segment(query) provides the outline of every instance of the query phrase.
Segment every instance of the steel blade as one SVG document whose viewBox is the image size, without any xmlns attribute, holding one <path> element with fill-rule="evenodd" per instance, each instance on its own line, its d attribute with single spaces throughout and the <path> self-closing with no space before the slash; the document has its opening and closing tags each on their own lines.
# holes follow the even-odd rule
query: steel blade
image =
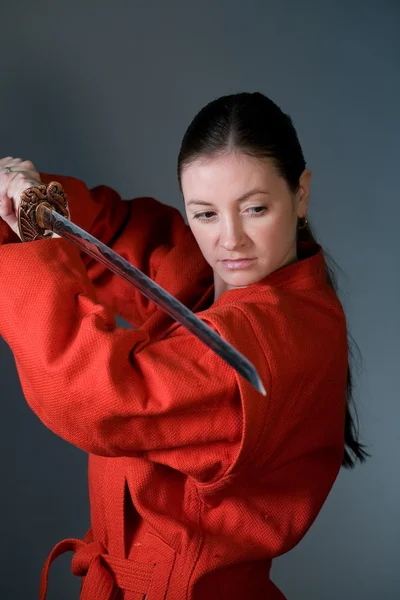
<svg viewBox="0 0 400 600">
<path fill-rule="evenodd" d="M 110 270 L 134 286 L 145 296 L 159 306 L 175 320 L 196 336 L 242 376 L 261 394 L 267 395 L 257 371 L 254 366 L 248 359 L 201 320 L 189 309 L 141 271 L 99 240 L 54 210 L 42 206 L 42 217 L 43 223 L 47 229 L 70 241 L 98 261 L 102 263 Z"/>
</svg>

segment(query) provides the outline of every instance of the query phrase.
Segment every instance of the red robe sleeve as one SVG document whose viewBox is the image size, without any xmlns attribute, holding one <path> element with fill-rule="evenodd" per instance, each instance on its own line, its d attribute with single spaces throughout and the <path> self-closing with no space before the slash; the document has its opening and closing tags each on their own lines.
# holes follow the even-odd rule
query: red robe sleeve
<svg viewBox="0 0 400 600">
<path fill-rule="evenodd" d="M 176 467 L 201 479 L 229 465 L 229 445 L 233 451 L 241 436 L 241 410 L 235 374 L 227 365 L 183 327 L 177 327 L 175 332 L 161 340 L 151 341 L 144 330 L 132 330 L 116 327 L 113 312 L 97 300 L 95 291 L 86 273 L 77 248 L 64 239 L 50 239 L 21 244 L 10 244 L 0 247 L 0 279 L 3 283 L 0 298 L 0 332 L 14 355 L 24 395 L 31 408 L 50 430 L 84 451 L 105 456 L 135 456 L 163 452 L 174 456 L 171 460 Z M 208 446 L 208 455 L 199 461 L 196 448 Z M 175 458 L 175 450 L 179 450 L 179 459 Z"/>
<path fill-rule="evenodd" d="M 83 181 L 67 176 L 40 173 L 42 182 L 59 181 L 66 192 L 72 221 L 114 250 L 154 280 L 158 269 L 171 249 L 188 234 L 188 229 L 179 211 L 152 198 L 135 198 L 124 202 L 116 191 L 107 186 L 102 185 L 89 189 Z M 97 294 L 98 300 L 109 307 L 114 313 L 119 315 L 135 326 L 140 326 L 146 318 L 148 311 L 152 306 L 147 299 L 129 284 L 98 262 L 82 251 L 80 255 L 89 277 Z M 0 244 L 21 242 L 18 237 L 0 218 Z"/>
</svg>

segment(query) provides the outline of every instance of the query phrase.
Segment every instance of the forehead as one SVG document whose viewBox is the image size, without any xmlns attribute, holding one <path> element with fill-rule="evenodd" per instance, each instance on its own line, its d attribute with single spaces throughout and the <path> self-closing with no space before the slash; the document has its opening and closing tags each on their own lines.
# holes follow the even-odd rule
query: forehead
<svg viewBox="0 0 400 600">
<path fill-rule="evenodd" d="M 216 197 L 230 199 L 241 196 L 253 188 L 262 188 L 270 192 L 279 184 L 279 177 L 272 162 L 268 159 L 252 157 L 242 153 L 228 153 L 216 156 L 200 158 L 192 162 L 183 170 L 181 179 L 183 194 L 186 202 L 192 199 L 215 200 Z"/>
</svg>

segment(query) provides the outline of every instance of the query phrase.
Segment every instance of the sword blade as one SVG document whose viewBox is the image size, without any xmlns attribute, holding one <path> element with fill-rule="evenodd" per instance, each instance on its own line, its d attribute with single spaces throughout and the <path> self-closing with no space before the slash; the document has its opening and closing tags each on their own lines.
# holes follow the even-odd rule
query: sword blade
<svg viewBox="0 0 400 600">
<path fill-rule="evenodd" d="M 106 245 L 59 213 L 44 206 L 42 214 L 43 223 L 47 229 L 70 241 L 98 261 L 102 263 L 110 270 L 128 282 L 136 288 L 144 295 L 160 307 L 174 319 L 197 337 L 243 377 L 261 394 L 266 395 L 266 391 L 255 367 L 248 359 L 201 320 L 189 309 L 141 271 Z"/>
</svg>

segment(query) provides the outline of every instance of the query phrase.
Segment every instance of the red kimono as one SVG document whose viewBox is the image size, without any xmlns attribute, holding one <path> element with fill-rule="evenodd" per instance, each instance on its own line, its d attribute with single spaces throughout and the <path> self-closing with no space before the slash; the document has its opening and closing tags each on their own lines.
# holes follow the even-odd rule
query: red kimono
<svg viewBox="0 0 400 600">
<path fill-rule="evenodd" d="M 78 179 L 42 175 L 42 181 L 59 180 L 68 194 L 72 220 L 124 256 L 181 300 L 255 364 L 268 394 L 263 398 L 214 353 L 133 288 L 62 238 L 21 243 L 2 222 L 0 228 L 0 331 L 14 355 L 23 391 L 29 406 L 49 429 L 89 454 L 91 528 L 84 540 L 66 540 L 57 545 L 44 567 L 41 595 L 44 599 L 49 561 L 65 550 L 74 550 L 72 572 L 83 577 L 81 600 L 209 600 L 280 599 L 284 597 L 269 578 L 272 559 L 291 549 L 301 540 L 317 516 L 337 476 L 343 456 L 347 355 L 346 320 L 340 303 L 326 282 L 324 257 L 319 245 L 299 244 L 302 260 L 276 271 L 249 288 L 227 291 L 213 304 L 212 273 L 178 210 L 146 197 L 123 203 L 117 193 L 103 185 L 90 191 Z M 119 314 L 138 329 L 117 328 L 114 315 Z"/>
</svg>

